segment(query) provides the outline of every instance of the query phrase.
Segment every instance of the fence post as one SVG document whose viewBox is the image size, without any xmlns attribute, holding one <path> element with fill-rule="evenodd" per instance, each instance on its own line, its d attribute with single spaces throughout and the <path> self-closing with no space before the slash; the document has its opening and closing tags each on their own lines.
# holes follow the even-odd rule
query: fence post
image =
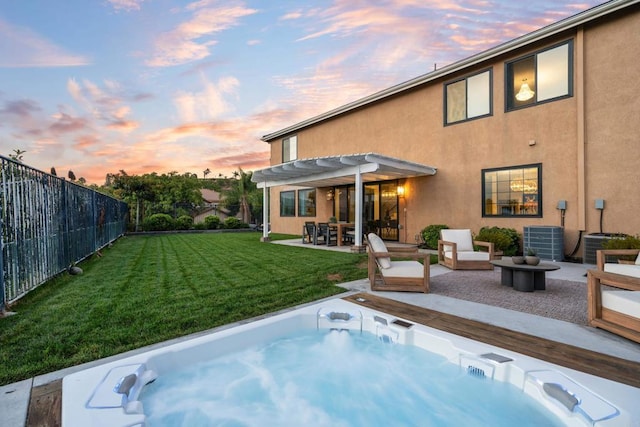
<svg viewBox="0 0 640 427">
<path fill-rule="evenodd" d="M 0 315 L 4 314 L 5 310 L 6 296 L 5 290 L 4 275 L 4 264 L 3 260 L 4 244 L 4 236 L 0 234 L 0 267 L 2 267 L 2 271 L 0 271 Z M 0 215 L 0 230 L 4 230 L 1 214 Z"/>
</svg>

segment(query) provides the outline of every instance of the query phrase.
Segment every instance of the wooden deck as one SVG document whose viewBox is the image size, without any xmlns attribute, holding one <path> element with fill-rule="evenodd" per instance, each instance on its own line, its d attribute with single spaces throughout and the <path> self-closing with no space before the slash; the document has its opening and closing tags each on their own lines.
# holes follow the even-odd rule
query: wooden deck
<svg viewBox="0 0 640 427">
<path fill-rule="evenodd" d="M 640 363 L 626 360 L 604 354 L 510 330 L 483 323 L 369 294 L 364 293 L 348 296 L 343 299 L 371 309 L 377 310 L 421 324 L 451 333 L 493 345 L 566 367 L 640 388 Z M 62 379 L 32 389 L 26 427 L 56 427 L 61 426 Z M 366 301 L 357 301 L 362 297 Z"/>
</svg>

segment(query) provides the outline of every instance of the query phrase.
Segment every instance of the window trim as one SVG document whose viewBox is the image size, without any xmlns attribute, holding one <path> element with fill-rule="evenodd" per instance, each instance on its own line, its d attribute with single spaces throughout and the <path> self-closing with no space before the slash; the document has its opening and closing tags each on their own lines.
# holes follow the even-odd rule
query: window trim
<svg viewBox="0 0 640 427">
<path fill-rule="evenodd" d="M 285 191 L 281 191 L 280 194 L 280 217 L 295 217 L 296 215 L 296 194 L 295 190 L 289 190 Z M 287 194 L 292 194 L 293 196 L 293 213 L 289 215 L 285 214 L 284 213 L 283 209 L 284 205 L 283 200 L 283 196 Z"/>
<path fill-rule="evenodd" d="M 482 169 L 481 173 L 482 199 L 481 197 L 482 215 L 483 218 L 543 218 L 543 198 L 542 163 L 534 163 L 532 164 L 516 165 L 503 167 Z M 502 213 L 493 215 L 487 213 L 486 204 L 487 197 L 486 190 L 486 173 L 496 172 L 508 170 L 530 169 L 533 168 L 537 168 L 537 183 L 538 187 L 537 194 L 537 213 L 533 214 L 517 214 L 503 215 Z"/>
<path fill-rule="evenodd" d="M 504 103 L 505 113 L 519 110 L 543 104 L 573 97 L 574 95 L 574 57 L 573 38 L 563 41 L 509 61 L 505 62 L 504 69 L 505 82 L 504 93 Z M 537 100 L 538 88 L 538 55 L 566 45 L 568 47 L 567 70 L 567 94 L 539 101 Z M 533 58 L 534 62 L 534 76 L 536 85 L 534 101 L 521 105 L 515 105 L 515 92 L 513 89 L 513 84 L 512 65 L 529 58 Z"/>
<path fill-rule="evenodd" d="M 297 206 L 298 216 L 303 217 L 317 217 L 317 196 L 317 188 L 309 188 L 307 189 L 301 189 L 297 191 L 297 195 L 298 199 L 297 202 Z M 313 200 L 312 205 L 312 213 L 306 215 L 305 209 L 303 209 L 302 202 L 304 200 Z M 307 196 L 303 198 L 300 194 L 308 191 L 308 194 L 315 194 L 312 199 Z"/>
<path fill-rule="evenodd" d="M 493 116 L 493 66 L 485 69 L 448 81 L 443 84 L 443 120 L 444 126 L 449 126 L 467 122 L 479 119 Z M 473 77 L 475 77 L 488 72 L 489 79 L 489 86 L 488 90 L 489 100 L 489 113 L 480 115 L 469 118 L 468 115 L 468 101 L 469 97 L 468 86 L 468 80 Z M 465 118 L 463 119 L 451 122 L 448 121 L 448 112 L 449 100 L 447 90 L 450 85 L 461 82 L 461 81 L 465 81 Z"/>
</svg>

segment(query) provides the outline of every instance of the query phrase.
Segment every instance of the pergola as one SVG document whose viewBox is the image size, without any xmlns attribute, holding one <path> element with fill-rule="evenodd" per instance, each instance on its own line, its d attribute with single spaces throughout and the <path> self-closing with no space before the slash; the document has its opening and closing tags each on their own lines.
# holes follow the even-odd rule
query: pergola
<svg viewBox="0 0 640 427">
<path fill-rule="evenodd" d="M 362 248 L 362 233 L 363 183 L 421 176 L 435 175 L 437 168 L 375 153 L 366 153 L 321 157 L 296 160 L 259 170 L 253 172 L 252 181 L 257 183 L 258 188 L 263 188 L 264 199 L 263 206 L 263 223 L 268 224 L 269 202 L 269 188 L 288 185 L 305 186 L 316 188 L 337 186 L 355 183 L 355 247 Z M 268 228 L 266 225 L 263 229 L 263 240 L 268 240 Z"/>
</svg>

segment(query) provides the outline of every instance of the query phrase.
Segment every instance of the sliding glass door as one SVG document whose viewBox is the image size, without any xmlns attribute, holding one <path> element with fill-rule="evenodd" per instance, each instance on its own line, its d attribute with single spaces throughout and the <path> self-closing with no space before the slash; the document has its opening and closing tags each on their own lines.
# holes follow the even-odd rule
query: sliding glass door
<svg viewBox="0 0 640 427">
<path fill-rule="evenodd" d="M 364 185 L 363 190 L 363 233 L 373 232 L 379 235 L 386 240 L 397 241 L 399 237 L 398 230 L 398 206 L 397 181 L 390 181 L 382 183 L 369 183 Z M 333 190 L 335 195 L 334 202 L 334 214 L 338 221 L 347 222 L 355 222 L 355 186 L 350 186 L 337 187 Z"/>
</svg>

